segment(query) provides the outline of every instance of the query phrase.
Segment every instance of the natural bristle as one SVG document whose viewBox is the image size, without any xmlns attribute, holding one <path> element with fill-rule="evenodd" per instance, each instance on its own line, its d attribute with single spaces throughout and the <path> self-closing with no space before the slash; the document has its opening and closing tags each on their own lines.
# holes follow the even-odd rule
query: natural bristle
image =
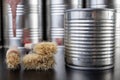
<svg viewBox="0 0 120 80">
<path fill-rule="evenodd" d="M 20 60 L 19 52 L 17 52 L 17 50 L 10 49 L 9 51 L 8 49 L 8 53 L 6 55 L 6 63 L 8 68 L 11 69 L 15 69 L 19 68 Z"/>
<path fill-rule="evenodd" d="M 44 56 L 53 56 L 57 51 L 57 45 L 55 43 L 49 42 L 41 42 L 43 43 L 39 43 L 34 46 L 33 51 L 38 54 Z"/>
<path fill-rule="evenodd" d="M 32 53 L 32 54 L 25 55 L 23 58 L 23 65 L 25 69 L 30 70 L 47 70 L 53 68 L 53 66 L 55 62 L 53 57 L 48 59 L 49 58 L 44 58 L 41 56 L 37 54 Z"/>
</svg>

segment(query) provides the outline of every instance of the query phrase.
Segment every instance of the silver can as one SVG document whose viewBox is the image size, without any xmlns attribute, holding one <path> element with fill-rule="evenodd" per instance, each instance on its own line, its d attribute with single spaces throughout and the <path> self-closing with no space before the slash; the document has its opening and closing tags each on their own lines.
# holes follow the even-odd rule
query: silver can
<svg viewBox="0 0 120 80">
<path fill-rule="evenodd" d="M 66 62 L 67 66 L 72 67 L 70 68 L 81 69 L 108 69 L 113 67 L 114 63 L 115 44 L 115 11 L 112 9 L 94 9 L 89 8 L 85 9 L 76 9 L 68 10 L 66 11 L 65 24 L 65 40 L 64 38 L 65 48 Z"/>
<path fill-rule="evenodd" d="M 83 0 L 56 0 L 58 1 L 52 0 L 47 0 L 47 16 L 48 14 L 47 19 L 47 31 L 48 29 L 47 33 L 48 31 L 47 36 L 48 40 L 51 41 L 56 42 L 59 46 L 63 46 L 64 44 L 64 39 L 63 41 L 64 37 L 64 16 L 65 10 L 75 8 L 79 8 L 83 6 Z"/>
<path fill-rule="evenodd" d="M 24 8 L 23 1 L 21 2 L 17 5 L 16 14 L 16 37 L 13 36 L 13 29 L 12 24 L 13 26 L 12 21 L 12 13 L 10 5 L 5 1 L 3 3 L 4 7 L 3 8 L 4 11 L 3 12 L 4 16 L 3 14 L 4 18 L 4 23 L 3 21 L 4 25 L 4 46 L 5 48 L 14 47 L 20 47 L 18 48 L 22 49 L 24 45 L 23 42 L 23 36 L 24 22 Z"/>
<path fill-rule="evenodd" d="M 48 0 L 47 3 L 47 17 L 48 15 L 47 20 L 47 39 L 50 41 L 56 42 L 59 46 L 63 46 L 63 39 L 64 33 L 63 35 L 64 31 L 64 16 L 65 8 L 65 4 L 64 0 L 58 0 L 56 1 L 52 0 Z"/>
<path fill-rule="evenodd" d="M 24 17 L 25 21 L 25 29 L 28 30 L 29 34 L 28 37 L 29 35 L 30 42 L 34 44 L 34 43 L 38 43 L 38 42 L 42 41 L 42 33 L 43 35 L 42 25 L 43 21 L 42 23 L 42 0 L 33 0 L 35 1 L 31 0 L 24 0 L 25 12 L 24 16 L 25 15 Z"/>
<path fill-rule="evenodd" d="M 11 8 L 4 0 L 4 8 L 3 6 L 4 10 L 3 12 L 4 14 L 4 36 L 5 36 L 4 38 L 5 42 L 3 43 L 5 43 L 4 47 L 7 48 L 16 46 L 17 47 L 21 49 L 24 49 L 24 45 L 28 43 L 37 43 L 41 41 L 42 39 L 42 19 L 41 21 L 42 17 L 42 9 L 41 9 L 42 7 L 41 0 L 33 0 L 35 1 L 29 0 L 23 0 L 22 2 L 17 5 L 16 16 L 16 37 L 13 36 L 12 21 L 12 15 Z"/>
</svg>

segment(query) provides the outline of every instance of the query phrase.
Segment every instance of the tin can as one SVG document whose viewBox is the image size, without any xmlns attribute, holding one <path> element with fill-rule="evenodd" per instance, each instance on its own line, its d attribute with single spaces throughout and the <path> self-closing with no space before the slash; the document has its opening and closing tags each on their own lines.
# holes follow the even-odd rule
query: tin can
<svg viewBox="0 0 120 80">
<path fill-rule="evenodd" d="M 85 8 L 87 9 L 71 9 L 66 11 L 65 24 L 65 40 L 64 38 L 65 45 L 66 65 L 69 67 L 77 69 L 98 69 L 108 69 L 113 67 L 114 66 L 114 62 L 115 44 L 115 11 L 112 9 L 105 9 L 101 8 L 97 9 Z"/>
<path fill-rule="evenodd" d="M 38 42 L 42 41 L 43 37 L 42 39 L 43 34 L 42 36 L 43 32 L 42 28 L 43 30 L 42 26 L 43 28 L 42 24 L 43 23 L 42 20 L 43 22 L 42 18 L 42 2 L 43 4 L 42 0 L 33 0 L 35 1 L 31 0 L 26 0 L 24 1 L 25 11 L 25 15 L 24 13 L 25 17 L 24 15 L 25 23 L 25 27 L 27 31 L 28 29 L 29 34 L 28 35 L 29 42 L 30 42 L 34 44 L 34 43 L 38 43 Z"/>
<path fill-rule="evenodd" d="M 22 1 L 17 5 L 16 14 L 16 37 L 13 36 L 13 29 L 12 25 L 13 27 L 12 19 L 13 21 L 12 17 L 12 13 L 10 5 L 5 1 L 3 1 L 3 9 L 4 11 L 3 12 L 4 16 L 3 14 L 4 18 L 2 19 L 4 19 L 3 23 L 4 23 L 3 27 L 4 25 L 4 46 L 5 48 L 14 47 L 20 47 L 18 48 L 22 49 L 24 45 L 23 42 L 23 38 L 22 40 L 23 36 L 24 22 L 24 8 L 23 1 Z"/>
<path fill-rule="evenodd" d="M 65 10 L 75 8 L 82 8 L 83 6 L 83 0 L 56 0 L 58 1 L 52 0 L 48 0 L 47 3 L 47 16 L 48 14 L 47 19 L 47 31 L 48 29 L 47 33 L 48 31 L 47 36 L 48 40 L 51 41 L 55 42 L 60 46 L 64 46 L 64 18 Z"/>
<path fill-rule="evenodd" d="M 3 9 L 4 7 L 3 15 L 4 13 L 4 37 L 5 35 L 4 39 L 5 43 L 4 47 L 7 48 L 16 46 L 17 47 L 20 49 L 24 49 L 24 45 L 28 43 L 34 43 L 32 44 L 40 42 L 42 39 L 42 19 L 41 21 L 42 17 L 42 4 L 41 0 L 34 0 L 34 2 L 31 0 L 25 0 L 21 1 L 17 6 L 16 15 L 16 37 L 13 36 L 12 21 L 12 14 L 10 5 L 4 1 L 3 3 L 4 5 Z"/>
</svg>

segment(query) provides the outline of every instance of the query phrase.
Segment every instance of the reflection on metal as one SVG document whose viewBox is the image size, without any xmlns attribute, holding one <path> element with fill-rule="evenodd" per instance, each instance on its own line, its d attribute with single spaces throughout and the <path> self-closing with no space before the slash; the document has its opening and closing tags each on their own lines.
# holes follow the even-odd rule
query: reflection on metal
<svg viewBox="0 0 120 80">
<path fill-rule="evenodd" d="M 4 47 L 7 48 L 12 47 L 16 47 L 14 46 L 21 48 L 19 49 L 23 49 L 24 45 L 24 44 L 29 43 L 37 43 L 42 40 L 42 21 L 41 23 L 42 19 L 41 21 L 42 17 L 42 3 L 41 5 L 42 1 L 41 3 L 42 0 L 23 0 L 17 7 L 16 23 L 16 37 L 13 36 L 12 23 L 12 16 L 11 9 L 9 5 L 9 4 L 6 3 L 5 0 L 3 2 L 4 7 L 3 8 L 4 11 L 3 12 L 4 16 L 3 14 L 4 18 L 4 42 L 5 40 L 4 45 L 5 43 Z"/>
<path fill-rule="evenodd" d="M 103 71 L 80 71 L 67 68 L 67 70 L 66 70 L 68 74 L 67 75 L 67 80 L 97 80 L 95 79 L 99 78 L 99 80 L 113 80 L 114 77 L 113 76 L 114 73 L 112 69 Z"/>
<path fill-rule="evenodd" d="M 83 0 L 47 0 L 47 12 L 48 10 L 47 15 L 48 15 L 47 20 L 47 26 L 48 32 L 47 30 L 48 34 L 48 37 L 47 35 L 48 40 L 55 42 L 60 46 L 63 46 L 64 44 L 64 16 L 65 10 L 69 9 L 78 8 L 82 8 L 83 6 Z"/>
<path fill-rule="evenodd" d="M 66 62 L 69 67 L 79 69 L 108 69 L 113 67 L 114 63 L 115 39 L 115 11 L 112 9 L 71 9 L 73 10 L 69 10 L 66 12 L 65 34 L 65 46 Z"/>
</svg>

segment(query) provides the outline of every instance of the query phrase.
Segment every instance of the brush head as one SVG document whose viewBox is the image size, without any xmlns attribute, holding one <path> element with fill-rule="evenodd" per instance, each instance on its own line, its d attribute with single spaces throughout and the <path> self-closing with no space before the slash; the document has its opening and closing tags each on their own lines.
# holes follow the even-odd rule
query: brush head
<svg viewBox="0 0 120 80">
<path fill-rule="evenodd" d="M 8 50 L 6 54 L 6 62 L 8 69 L 13 69 L 14 70 L 19 68 L 20 67 L 19 63 L 20 65 L 20 53 L 18 49 L 16 48 L 12 48 L 8 49 Z"/>
<path fill-rule="evenodd" d="M 55 63 L 54 58 L 53 57 L 49 58 L 46 58 L 41 56 L 37 54 L 31 53 L 33 54 L 29 54 L 24 56 L 22 61 L 23 63 L 24 68 L 27 70 L 47 70 L 53 68 L 53 67 Z"/>
<path fill-rule="evenodd" d="M 49 42 L 44 42 L 36 44 L 35 44 L 33 48 L 33 51 L 37 54 L 44 56 L 50 57 L 54 55 L 57 51 L 57 45 L 55 43 Z"/>
</svg>

